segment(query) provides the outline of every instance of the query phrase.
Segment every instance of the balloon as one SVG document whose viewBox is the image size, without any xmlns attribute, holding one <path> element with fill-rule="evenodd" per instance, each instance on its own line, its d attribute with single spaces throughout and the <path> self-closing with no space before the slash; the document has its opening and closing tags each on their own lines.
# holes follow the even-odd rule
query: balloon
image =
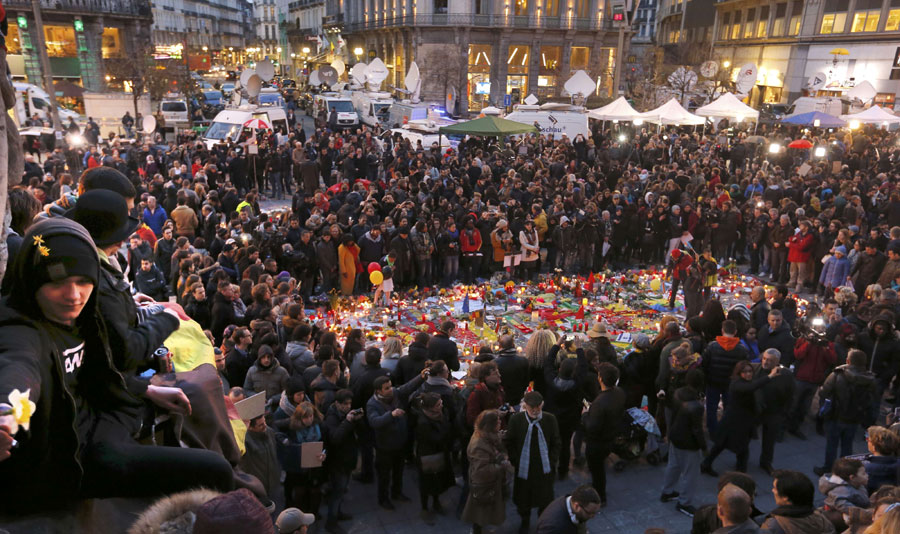
<svg viewBox="0 0 900 534">
<path fill-rule="evenodd" d="M 381 271 L 381 267 L 379 263 L 375 262 L 371 262 L 368 266 L 368 273 L 372 273 L 376 271 Z"/>
<path fill-rule="evenodd" d="M 379 271 L 375 271 L 371 272 L 369 277 L 372 284 L 377 285 L 382 283 L 384 278 L 383 279 L 383 274 Z"/>
<path fill-rule="evenodd" d="M 661 281 L 659 278 L 655 278 L 651 280 L 650 285 L 651 290 L 655 291 L 659 291 L 661 289 L 661 285 L 662 285 Z"/>
<path fill-rule="evenodd" d="M 392 274 L 392 269 L 390 266 L 386 266 L 382 269 L 382 273 L 385 278 L 390 278 Z"/>
</svg>

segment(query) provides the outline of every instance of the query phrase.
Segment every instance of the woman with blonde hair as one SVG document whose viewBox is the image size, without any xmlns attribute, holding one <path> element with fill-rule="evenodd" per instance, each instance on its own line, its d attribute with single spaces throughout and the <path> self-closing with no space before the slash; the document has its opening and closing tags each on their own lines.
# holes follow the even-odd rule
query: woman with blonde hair
<svg viewBox="0 0 900 534">
<path fill-rule="evenodd" d="M 397 366 L 398 362 L 402 355 L 402 344 L 399 338 L 392 336 L 386 338 L 382 350 L 383 357 L 382 355 L 381 367 L 388 370 L 390 373 L 394 373 Z"/>
<path fill-rule="evenodd" d="M 534 389 L 544 394 L 545 390 L 544 383 L 544 374 L 543 370 L 545 362 L 550 352 L 556 341 L 556 337 L 550 330 L 542 328 L 532 334 L 527 343 L 524 351 L 525 356 L 529 363 L 529 371 L 530 379 L 534 384 Z"/>
<path fill-rule="evenodd" d="M 498 410 L 485 410 L 477 417 L 474 427 L 474 433 L 467 448 L 467 455 L 469 463 L 469 493 L 461 519 L 473 524 L 473 534 L 481 534 L 483 525 L 502 525 L 505 520 L 506 478 L 508 473 L 512 474 L 512 466 L 509 461 L 499 433 L 501 424 Z"/>
<path fill-rule="evenodd" d="M 285 471 L 285 478 L 283 482 L 286 506 L 299 508 L 317 514 L 322 498 L 321 487 L 325 480 L 324 467 L 308 468 L 301 467 L 300 459 L 304 443 L 323 442 L 323 452 L 325 437 L 321 414 L 311 402 L 305 400 L 297 406 L 291 415 L 288 430 L 277 434 L 278 451 L 279 459 Z M 324 451 L 319 457 L 319 461 L 324 461 L 325 457 Z M 251 428 L 255 423 L 255 419 L 251 423 Z"/>
<path fill-rule="evenodd" d="M 865 534 L 894 534 L 900 532 L 900 503 L 893 503 L 885 507 L 883 512 L 874 522 L 874 523 L 865 530 Z M 880 511 L 881 505 L 875 514 L 876 516 Z"/>
</svg>

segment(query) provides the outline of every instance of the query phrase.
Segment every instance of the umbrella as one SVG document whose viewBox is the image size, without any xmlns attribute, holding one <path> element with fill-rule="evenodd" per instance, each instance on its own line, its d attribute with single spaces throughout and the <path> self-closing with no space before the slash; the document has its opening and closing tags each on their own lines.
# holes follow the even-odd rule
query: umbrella
<svg viewBox="0 0 900 534">
<path fill-rule="evenodd" d="M 849 55 L 849 51 L 847 49 L 843 48 L 833 48 L 829 53 L 829 54 L 836 55 Z"/>
<path fill-rule="evenodd" d="M 272 129 L 264 120 L 260 119 L 251 119 L 243 123 L 243 127 L 247 128 L 256 129 Z"/>
<path fill-rule="evenodd" d="M 745 142 L 753 144 L 763 144 L 767 142 L 767 140 L 764 136 L 758 135 L 754 135 L 746 138 L 744 141 Z"/>
<path fill-rule="evenodd" d="M 809 141 L 805 139 L 799 139 L 791 142 L 788 146 L 789 148 L 806 149 L 812 148 L 813 144 Z"/>
</svg>

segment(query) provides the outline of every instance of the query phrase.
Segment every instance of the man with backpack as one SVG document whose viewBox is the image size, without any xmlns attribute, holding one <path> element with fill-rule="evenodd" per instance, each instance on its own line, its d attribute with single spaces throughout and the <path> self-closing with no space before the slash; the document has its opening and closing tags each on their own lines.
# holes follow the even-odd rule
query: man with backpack
<svg viewBox="0 0 900 534">
<path fill-rule="evenodd" d="M 852 454 L 852 445 L 856 430 L 860 425 L 867 426 L 874 422 L 874 414 L 871 409 L 876 397 L 876 380 L 874 374 L 866 370 L 867 355 L 862 351 L 854 348 L 848 352 L 847 363 L 836 368 L 825 381 L 820 392 L 821 404 L 819 414 L 824 417 L 826 426 L 826 445 L 824 466 L 814 468 L 814 472 L 820 476 L 829 470 L 836 458 L 838 445 L 840 443 L 842 457 Z"/>
</svg>

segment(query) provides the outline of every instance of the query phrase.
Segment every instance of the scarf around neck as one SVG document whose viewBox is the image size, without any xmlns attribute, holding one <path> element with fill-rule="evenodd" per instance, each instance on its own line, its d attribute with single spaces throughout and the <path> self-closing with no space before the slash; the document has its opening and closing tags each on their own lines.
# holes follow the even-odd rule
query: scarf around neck
<svg viewBox="0 0 900 534">
<path fill-rule="evenodd" d="M 529 423 L 520 457 L 519 467 L 517 477 L 523 479 L 527 479 L 530 465 L 530 452 L 532 437 L 532 431 L 536 426 L 538 434 L 538 442 L 542 465 L 542 473 L 547 474 L 551 472 L 547 443 L 540 423 L 543 413 L 533 419 L 526 414 L 526 421 Z"/>
</svg>

